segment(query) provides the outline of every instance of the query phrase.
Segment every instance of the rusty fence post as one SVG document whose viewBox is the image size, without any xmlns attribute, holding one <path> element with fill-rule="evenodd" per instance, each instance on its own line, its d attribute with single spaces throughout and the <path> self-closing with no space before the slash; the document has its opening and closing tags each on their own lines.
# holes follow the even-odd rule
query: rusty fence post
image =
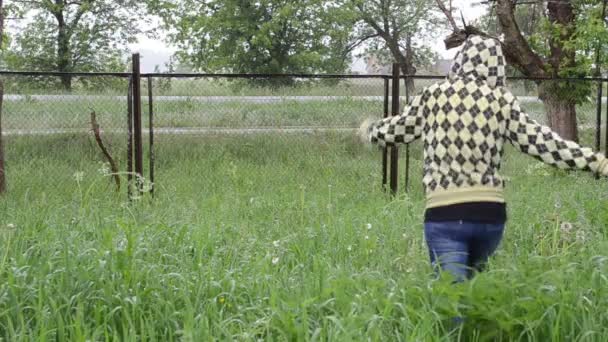
<svg viewBox="0 0 608 342">
<path fill-rule="evenodd" d="M 600 80 L 598 83 L 596 111 L 596 130 L 595 143 L 596 151 L 599 152 L 601 148 L 601 134 L 602 112 L 602 104 L 603 88 L 603 84 Z M 596 173 L 595 178 L 599 180 L 600 176 L 599 173 Z"/>
<path fill-rule="evenodd" d="M 384 147 L 382 153 L 382 187 L 384 191 L 386 188 L 388 177 L 388 170 L 387 166 L 388 158 L 388 151 L 387 147 Z M 390 82 L 389 78 L 384 78 L 384 107 L 383 118 L 387 118 L 389 115 L 389 110 Z"/>
<path fill-rule="evenodd" d="M 410 143 L 406 144 L 406 154 L 405 175 L 405 192 L 407 193 L 409 192 L 410 164 Z M 410 97 L 408 85 L 408 79 L 409 75 L 405 75 L 404 79 L 405 95 L 406 104 L 409 104 Z M 414 81 L 412 78 L 412 82 Z"/>
<path fill-rule="evenodd" d="M 136 53 L 132 55 L 133 78 L 133 117 L 134 143 L 135 173 L 137 176 L 136 183 L 138 191 L 141 193 L 143 176 L 143 155 L 142 132 L 142 118 L 141 114 L 142 110 L 141 95 L 141 85 L 140 62 L 140 53 Z"/>
<path fill-rule="evenodd" d="M 127 100 L 127 153 L 127 189 L 128 199 L 131 200 L 132 198 L 132 192 L 131 185 L 133 173 L 133 104 L 133 78 L 129 77 Z"/>
<path fill-rule="evenodd" d="M 154 181 L 154 164 L 155 160 L 154 149 L 154 118 L 153 95 L 153 89 L 152 77 L 149 76 L 147 79 L 148 83 L 148 94 L 149 116 L 149 174 L 151 187 L 150 190 L 152 197 L 154 197 L 155 186 Z"/>
<path fill-rule="evenodd" d="M 605 142 L 604 153 L 607 158 L 608 156 L 608 98 L 607 96 L 606 111 L 606 124 L 605 135 L 605 139 L 604 144 Z M 601 81 L 603 88 L 603 81 Z M 601 131 L 601 127 L 600 125 L 600 129 Z"/>
<path fill-rule="evenodd" d="M 392 116 L 399 115 L 400 105 L 400 65 L 394 62 L 393 67 L 392 94 L 392 107 L 391 114 Z M 398 190 L 398 162 L 399 154 L 398 147 L 394 144 L 390 149 L 390 187 L 392 195 L 396 195 Z"/>
</svg>

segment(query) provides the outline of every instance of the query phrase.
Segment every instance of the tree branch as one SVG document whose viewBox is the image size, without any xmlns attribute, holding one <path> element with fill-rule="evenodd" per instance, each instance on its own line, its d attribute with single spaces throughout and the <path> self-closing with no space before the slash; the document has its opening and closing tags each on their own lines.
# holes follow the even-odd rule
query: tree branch
<svg viewBox="0 0 608 342">
<path fill-rule="evenodd" d="M 106 159 L 107 159 L 111 169 L 112 175 L 116 184 L 116 189 L 119 193 L 121 185 L 120 182 L 119 170 L 116 163 L 105 146 L 102 140 L 100 131 L 100 127 L 97 121 L 95 111 L 91 111 L 91 120 L 92 130 L 94 134 L 97 143 Z"/>
<path fill-rule="evenodd" d="M 436 0 L 437 5 L 442 12 L 443 12 L 446 17 L 446 18 L 452 27 L 455 33 L 456 32 L 460 30 L 453 17 L 452 13 L 453 9 L 452 4 L 452 0 L 449 0 L 449 11 L 445 6 L 445 5 L 442 0 Z"/>
<path fill-rule="evenodd" d="M 366 41 L 370 39 L 379 37 L 381 35 L 378 33 L 373 33 L 375 34 L 370 34 L 363 37 L 358 38 L 356 41 L 346 47 L 346 52 L 351 52 Z"/>
<path fill-rule="evenodd" d="M 524 75 L 534 77 L 546 77 L 546 73 L 544 69 L 544 64 L 540 57 L 534 53 L 528 43 L 522 35 L 515 18 L 514 12 L 515 6 L 511 0 L 496 0 L 496 11 L 502 33 L 504 34 L 503 51 L 512 64 L 516 64 Z"/>
</svg>

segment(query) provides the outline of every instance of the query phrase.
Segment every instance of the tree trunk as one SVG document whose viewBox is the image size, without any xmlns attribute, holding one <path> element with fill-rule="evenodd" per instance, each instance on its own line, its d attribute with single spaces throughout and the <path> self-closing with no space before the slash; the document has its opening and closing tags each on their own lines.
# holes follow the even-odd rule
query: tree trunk
<svg viewBox="0 0 608 342">
<path fill-rule="evenodd" d="M 562 138 L 578 142 L 578 135 L 576 109 L 574 101 L 555 94 L 551 91 L 551 85 L 545 85 L 541 84 L 539 87 L 540 98 L 543 102 L 545 106 L 545 110 L 549 127 L 561 136 Z"/>
<path fill-rule="evenodd" d="M 71 66 L 70 49 L 70 39 L 67 30 L 67 26 L 63 17 L 62 13 L 55 13 L 58 22 L 57 45 L 57 68 L 59 72 L 71 72 L 70 64 Z M 72 77 L 68 75 L 62 75 L 61 78 L 61 83 L 64 89 L 71 92 L 72 86 Z"/>
<path fill-rule="evenodd" d="M 401 64 L 404 66 L 403 71 L 406 75 L 415 75 L 417 70 L 414 66 L 413 53 L 411 42 L 411 35 L 408 34 L 406 41 L 406 53 L 404 57 L 404 64 Z M 412 96 L 415 92 L 415 83 L 413 78 L 407 78 L 405 81 L 406 89 L 409 95 Z"/>
<path fill-rule="evenodd" d="M 398 41 L 389 36 L 383 37 L 387 43 L 393 57 L 401 67 L 401 73 L 404 75 L 413 75 L 417 72 L 413 64 L 413 59 L 410 53 L 408 58 L 408 52 L 411 52 L 411 41 L 409 41 L 408 46 L 410 51 L 406 51 L 405 56 L 399 47 Z M 414 81 L 411 77 L 406 80 L 406 87 L 408 94 L 413 95 L 415 91 Z"/>
</svg>

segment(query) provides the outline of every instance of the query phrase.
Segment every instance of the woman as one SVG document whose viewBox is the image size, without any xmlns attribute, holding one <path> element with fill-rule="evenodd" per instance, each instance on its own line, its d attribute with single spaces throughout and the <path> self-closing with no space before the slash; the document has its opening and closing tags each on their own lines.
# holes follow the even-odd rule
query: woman
<svg viewBox="0 0 608 342">
<path fill-rule="evenodd" d="M 608 160 L 602 155 L 571 141 L 564 140 L 550 129 L 532 120 L 522 111 L 516 98 L 505 87 L 505 60 L 499 43 L 495 40 L 471 35 L 466 40 L 462 49 L 456 56 L 447 80 L 427 88 L 406 107 L 402 115 L 384 119 L 367 128 L 367 139 L 382 146 L 406 143 L 422 138 L 424 145 L 423 185 L 426 193 L 425 236 L 432 264 L 450 273 L 459 281 L 463 281 L 482 269 L 501 241 L 507 216 L 503 191 L 504 183 L 499 173 L 504 142 L 509 142 L 520 150 L 548 164 L 561 168 L 576 168 L 608 175 Z"/>
</svg>

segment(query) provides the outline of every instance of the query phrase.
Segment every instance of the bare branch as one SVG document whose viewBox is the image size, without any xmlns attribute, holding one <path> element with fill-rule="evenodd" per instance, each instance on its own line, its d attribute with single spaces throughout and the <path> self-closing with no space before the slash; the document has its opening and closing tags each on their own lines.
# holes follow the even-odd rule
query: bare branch
<svg viewBox="0 0 608 342">
<path fill-rule="evenodd" d="M 439 8 L 444 14 L 455 32 L 459 31 L 460 30 L 457 25 L 456 22 L 453 17 L 452 12 L 453 9 L 452 4 L 452 0 L 449 1 L 449 11 L 445 6 L 445 5 L 442 0 L 436 0 L 437 5 Z"/>
<path fill-rule="evenodd" d="M 118 167 L 115 161 L 105 146 L 101 137 L 100 127 L 97 121 L 95 111 L 92 111 L 90 115 L 91 115 L 91 124 L 95 139 L 104 156 L 108 161 L 116 186 L 116 191 L 119 192 L 121 187 Z"/>
<path fill-rule="evenodd" d="M 370 34 L 363 37 L 358 38 L 357 41 L 350 44 L 349 45 L 346 49 L 346 52 L 351 52 L 366 41 L 370 39 L 379 37 L 381 35 L 378 33 L 373 33 L 375 34 Z"/>
</svg>

